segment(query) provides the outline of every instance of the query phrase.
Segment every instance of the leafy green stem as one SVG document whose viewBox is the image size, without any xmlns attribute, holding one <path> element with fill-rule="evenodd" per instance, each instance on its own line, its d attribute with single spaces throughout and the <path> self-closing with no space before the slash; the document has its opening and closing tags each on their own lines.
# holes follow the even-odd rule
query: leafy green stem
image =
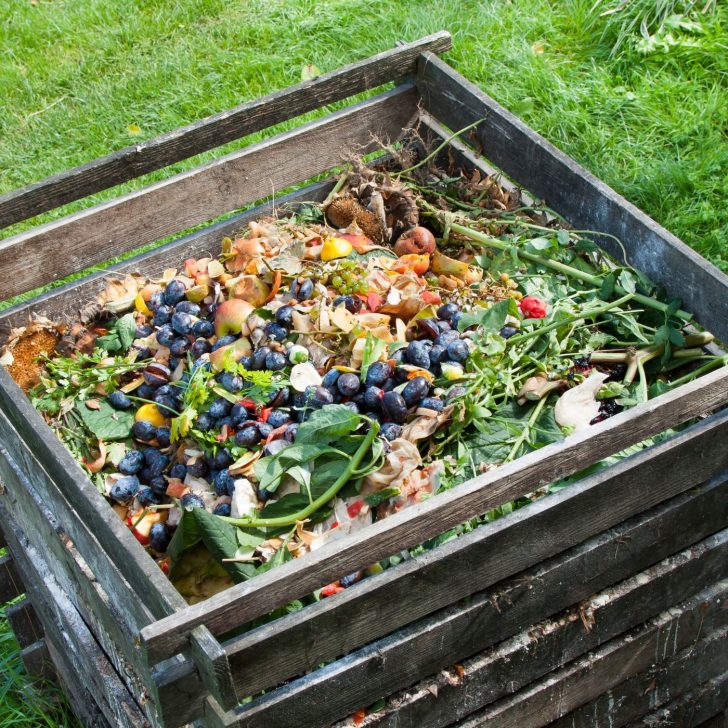
<svg viewBox="0 0 728 728">
<path fill-rule="evenodd" d="M 234 525 L 246 528 L 268 528 L 289 526 L 304 520 L 314 513 L 332 499 L 346 484 L 357 470 L 362 461 L 372 445 L 380 429 L 378 423 L 371 421 L 369 430 L 362 442 L 351 458 L 346 468 L 333 484 L 321 496 L 299 511 L 291 515 L 274 518 L 263 518 L 245 517 L 237 519 L 220 516 L 221 519 Z"/>
<path fill-rule="evenodd" d="M 724 356 L 716 358 L 711 361 L 681 377 L 676 379 L 669 383 L 669 387 L 673 388 L 689 382 L 722 366 L 728 366 L 728 355 L 724 355 Z"/>
<path fill-rule="evenodd" d="M 520 249 L 517 254 L 522 258 L 551 269 L 600 288 L 602 283 L 599 277 L 552 259 L 536 255 Z M 508 251 L 512 246 L 502 241 L 457 223 L 451 223 L 451 230 L 462 235 L 483 246 L 497 249 L 503 251 Z M 668 305 L 653 298 L 636 292 L 633 299 L 641 304 L 665 313 L 668 309 Z M 674 315 L 684 320 L 689 320 L 693 317 L 685 311 L 677 310 Z M 628 293 L 625 289 L 616 284 L 614 290 L 621 294 Z"/>
<path fill-rule="evenodd" d="M 544 397 L 539 400 L 530 416 L 526 425 L 514 444 L 509 453 L 503 462 L 506 463 L 513 459 L 517 456 L 519 450 L 524 442 L 528 437 L 532 429 L 535 425 L 548 398 L 549 397 Z"/>
<path fill-rule="evenodd" d="M 589 318 L 598 316 L 612 309 L 620 306 L 635 298 L 636 294 L 628 294 L 613 302 L 609 302 L 597 308 L 575 315 L 569 316 L 528 332 L 510 337 L 507 341 L 508 344 L 523 342 L 575 322 Z"/>
</svg>

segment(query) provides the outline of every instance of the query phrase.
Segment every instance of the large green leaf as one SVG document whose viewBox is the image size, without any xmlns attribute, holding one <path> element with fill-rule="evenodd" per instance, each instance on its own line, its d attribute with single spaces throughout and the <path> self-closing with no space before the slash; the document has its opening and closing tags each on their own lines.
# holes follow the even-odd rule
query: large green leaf
<svg viewBox="0 0 728 728">
<path fill-rule="evenodd" d="M 253 563 L 228 562 L 222 560 L 235 558 L 239 547 L 237 532 L 235 527 L 201 508 L 196 508 L 191 511 L 195 520 L 201 538 L 206 547 L 217 561 L 222 563 L 223 568 L 228 572 L 234 581 L 241 582 L 254 576 L 257 571 Z"/>
<path fill-rule="evenodd" d="M 89 409 L 85 402 L 77 402 L 76 409 L 88 429 L 98 438 L 104 440 L 120 440 L 129 436 L 134 422 L 134 413 L 130 411 L 117 411 L 105 400 L 98 400 L 98 409 Z"/>
<path fill-rule="evenodd" d="M 349 408 L 344 405 L 326 405 L 322 409 L 314 411 L 308 420 L 299 426 L 296 437 L 296 444 L 312 443 L 319 445 L 328 444 L 354 431 L 361 421 L 360 417 Z"/>
</svg>

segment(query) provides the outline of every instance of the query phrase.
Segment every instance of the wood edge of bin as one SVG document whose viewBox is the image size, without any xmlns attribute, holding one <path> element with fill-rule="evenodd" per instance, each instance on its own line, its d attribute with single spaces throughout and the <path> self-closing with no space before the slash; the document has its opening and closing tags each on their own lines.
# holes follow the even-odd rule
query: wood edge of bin
<svg viewBox="0 0 728 728">
<path fill-rule="evenodd" d="M 635 574 L 626 555 L 621 556 L 621 569 L 626 579 L 595 594 L 587 586 L 581 588 L 584 599 L 565 607 L 559 603 L 558 586 L 547 580 L 541 582 L 547 593 L 542 599 L 533 591 L 539 575 L 554 576 L 564 573 L 558 558 L 506 581 L 505 590 L 493 589 L 477 595 L 467 620 L 459 622 L 451 608 L 372 644 L 336 664 L 329 665 L 226 714 L 210 698 L 207 703 L 223 718 L 220 725 L 259 728 L 271 724 L 284 728 L 295 726 L 299 714 L 316 710 L 322 724 L 338 719 L 386 693 L 393 682 L 418 681 L 423 658 L 436 670 L 445 668 L 444 688 L 451 682 L 453 663 L 464 662 L 463 670 L 454 671 L 465 681 L 461 692 L 453 682 L 451 694 L 435 692 L 416 715 L 396 713 L 380 724 L 390 728 L 404 724 L 439 728 L 482 707 L 508 698 L 515 691 L 526 690 L 567 663 L 583 659 L 608 641 L 618 639 L 676 604 L 692 598 L 705 587 L 705 580 L 719 580 L 728 542 L 728 531 L 724 530 Z M 610 541 L 593 552 L 579 548 L 576 562 L 604 568 L 603 561 L 595 562 L 608 549 L 618 545 L 619 532 L 611 532 Z M 465 661 L 459 657 L 470 635 L 491 631 L 487 647 Z M 425 644 L 398 655 L 388 647 L 399 644 L 406 649 L 408 641 L 424 638 Z M 452 620 L 452 629 L 441 635 L 430 632 L 437 623 Z M 563 584 L 579 593 L 578 575 L 572 572 Z M 426 651 L 435 652 L 447 645 L 447 655 L 427 656 Z M 371 683 L 365 692 L 355 687 L 363 682 Z M 451 649 L 447 638 L 461 643 Z M 693 512 L 691 522 L 697 522 L 699 514 Z M 722 589 L 728 588 L 728 581 L 721 581 Z M 506 628 L 497 623 L 511 620 Z M 554 615 L 544 619 L 545 611 Z"/>
<path fill-rule="evenodd" d="M 711 475 L 714 467 L 728 468 L 728 456 L 701 471 L 698 454 L 713 450 L 728 433 L 728 416 L 722 427 L 662 444 L 653 455 L 643 450 L 615 471 L 606 470 L 518 510 L 513 519 L 500 519 L 454 539 L 438 551 L 438 558 L 413 559 L 388 570 L 383 574 L 345 592 L 336 601 L 329 598 L 224 643 L 234 669 L 238 688 L 254 693 L 306 672 L 342 654 L 349 653 L 378 638 L 526 569 L 698 484 Z M 646 496 L 639 487 L 654 471 L 654 457 L 661 458 L 663 480 Z M 610 496 L 619 504 L 604 514 L 599 514 L 599 506 Z M 408 596 L 415 587 L 419 598 L 408 604 Z M 342 635 L 336 627 L 341 624 L 349 625 Z M 496 552 L 500 556 L 496 561 L 488 557 Z"/>
<path fill-rule="evenodd" d="M 303 557 L 211 597 L 202 605 L 190 606 L 141 630 L 141 639 L 151 662 L 162 660 L 185 647 L 189 630 L 204 623 L 217 635 L 286 603 L 403 548 L 412 547 L 480 513 L 580 470 L 606 456 L 721 405 L 728 401 L 728 367 L 719 370 L 604 421 L 593 429 L 573 434 L 561 443 L 549 445 L 500 468 L 477 477 L 424 502 L 403 510 L 357 534 L 350 535 Z"/>
<path fill-rule="evenodd" d="M 249 204 L 259 197 L 262 189 L 282 189 L 325 172 L 343 161 L 342 154 L 349 150 L 366 153 L 379 148 L 379 140 L 396 140 L 417 112 L 417 92 L 412 84 L 406 83 L 305 124 L 142 188 L 0 241 L 0 263 L 7 276 L 4 293 L 8 297 L 22 294 L 59 279 L 207 221 Z M 38 266 L 34 253 L 41 249 L 48 265 Z"/>
<path fill-rule="evenodd" d="M 346 65 L 329 72 L 209 116 L 151 139 L 140 142 L 11 192 L 0 195 L 0 229 L 180 161 L 334 102 L 377 87 L 415 71 L 418 57 L 422 52 L 443 53 L 453 47 L 450 33 L 443 30 Z"/>
<path fill-rule="evenodd" d="M 108 280 L 141 271 L 141 266 L 145 266 L 150 278 L 161 274 L 165 268 L 176 267 L 186 258 L 210 254 L 213 249 L 219 249 L 221 239 L 239 232 L 250 220 L 282 210 L 294 209 L 304 202 L 321 202 L 334 184 L 328 180 L 309 184 L 282 196 L 255 202 L 248 209 L 175 239 L 146 252 L 140 253 L 100 270 L 91 273 L 8 308 L 0 311 L 0 342 L 8 337 L 12 329 L 27 325 L 32 319 L 33 314 L 41 314 L 53 320 L 67 321 L 76 316 L 84 303 L 93 299 L 103 288 Z"/>
</svg>

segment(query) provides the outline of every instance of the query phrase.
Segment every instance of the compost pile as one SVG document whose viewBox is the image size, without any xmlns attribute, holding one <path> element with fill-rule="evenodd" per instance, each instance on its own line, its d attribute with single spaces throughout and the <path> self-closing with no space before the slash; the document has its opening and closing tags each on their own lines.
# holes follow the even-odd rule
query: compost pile
<svg viewBox="0 0 728 728">
<path fill-rule="evenodd" d="M 573 230 L 493 177 L 436 168 L 430 161 L 407 168 L 350 164 L 324 205 L 309 205 L 284 218 L 253 221 L 240 237 L 223 239 L 221 256 L 186 260 L 154 281 L 137 275 L 115 281 L 67 328 L 41 319 L 12 336 L 2 362 L 24 374 L 33 402 L 136 536 L 191 603 L 353 532 L 533 450 L 558 441 L 725 362 L 702 349 L 712 338 L 707 332 L 684 331 L 690 317 L 635 270 L 606 259 L 586 233 Z M 524 499 L 487 513 L 421 546 L 328 585 L 309 598 L 326 597 L 399 560 L 454 537 L 529 501 Z M 33 373 L 27 361 L 34 337 L 46 350 Z"/>
</svg>

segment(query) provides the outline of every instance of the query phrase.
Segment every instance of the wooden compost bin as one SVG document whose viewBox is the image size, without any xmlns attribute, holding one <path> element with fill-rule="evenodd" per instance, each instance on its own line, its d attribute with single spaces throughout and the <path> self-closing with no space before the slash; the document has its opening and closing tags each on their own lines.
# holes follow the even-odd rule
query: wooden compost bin
<svg viewBox="0 0 728 728">
<path fill-rule="evenodd" d="M 4 370 L 0 369 L 0 520 L 10 552 L 0 563 L 0 597 L 28 594 L 12 614 L 29 663 L 48 653 L 79 714 L 91 725 L 178 727 L 196 720 L 206 726 L 327 726 L 389 695 L 385 708 L 366 716 L 364 725 L 393 726 L 585 726 L 718 724 L 728 703 L 728 608 L 728 410 L 728 371 L 726 367 L 468 482 L 194 606 L 188 607 Z M 214 116 L 0 197 L 0 225 L 6 226 L 369 89 L 395 81 L 392 89 L 157 183 L 0 241 L 3 298 L 18 295 L 248 205 L 264 195 L 318 176 L 340 163 L 343 151 L 377 149 L 378 140 L 394 140 L 418 117 L 436 139 L 482 118 L 473 138 L 480 150 L 453 141 L 446 152 L 467 167 L 497 168 L 580 229 L 598 230 L 620 238 L 633 265 L 661 284 L 721 340 L 728 341 L 728 278 L 460 76 L 435 55 L 451 47 L 448 33 L 439 33 Z M 228 636 L 239 626 L 348 573 L 407 548 L 658 433 L 696 420 L 677 434 L 539 501 L 291 615 L 237 636 Z M 272 209 L 323 198 L 332 185 L 319 182 L 200 229 L 111 267 L 117 274 L 137 270 L 153 276 L 185 259 L 216 250 L 221 238 Z M 104 286 L 107 270 L 87 275 L 0 313 L 3 337 L 35 311 L 54 317 L 72 313 Z M 598 242 L 618 259 L 622 250 L 606 235 Z"/>
</svg>

